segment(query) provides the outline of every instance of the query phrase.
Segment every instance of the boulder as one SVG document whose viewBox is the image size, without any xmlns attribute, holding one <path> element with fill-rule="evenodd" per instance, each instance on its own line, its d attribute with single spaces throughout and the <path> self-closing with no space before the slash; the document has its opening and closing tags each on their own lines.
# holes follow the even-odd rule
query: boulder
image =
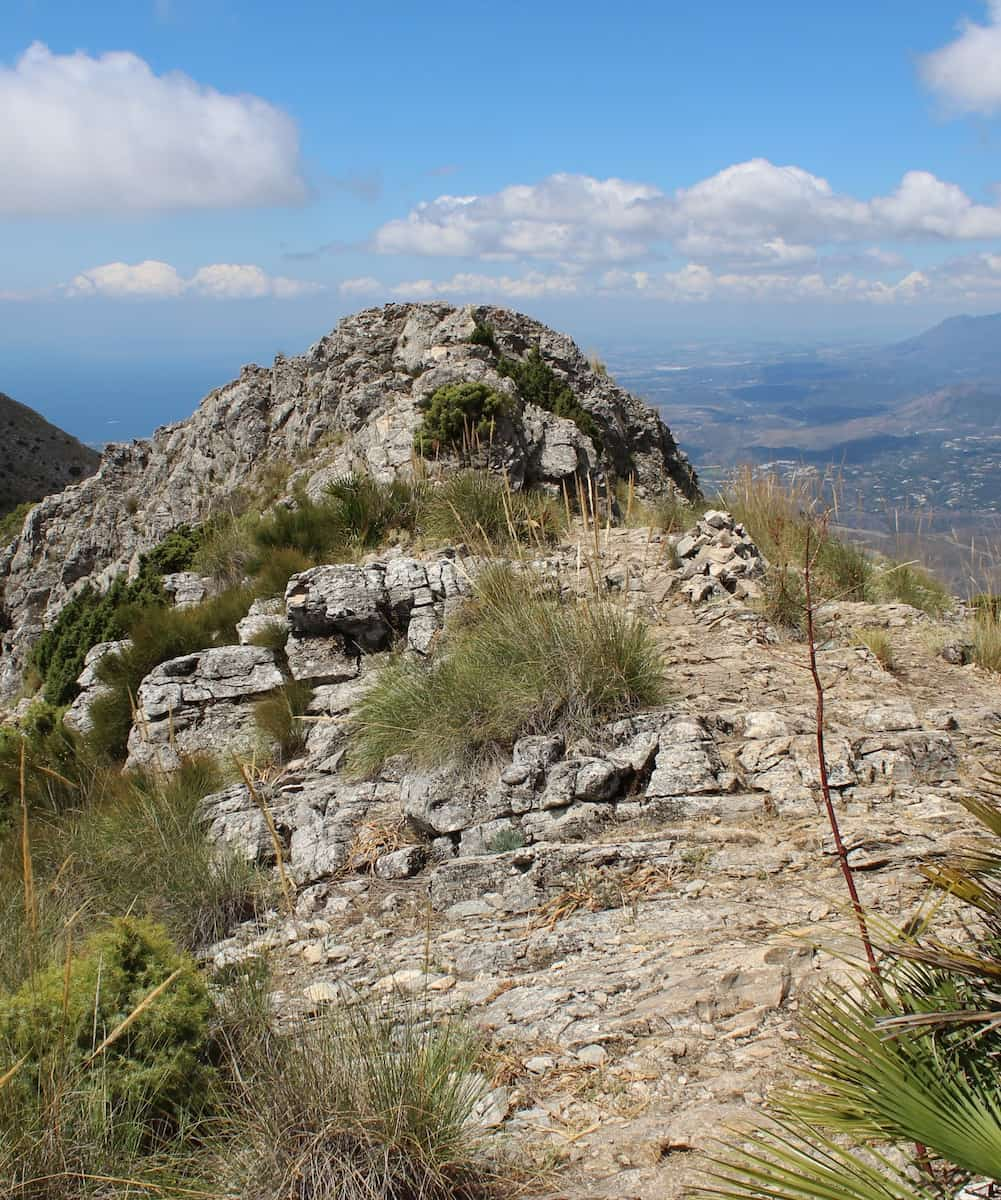
<svg viewBox="0 0 1001 1200">
<path fill-rule="evenodd" d="M 262 742 L 254 717 L 254 703 L 286 682 L 272 651 L 252 645 L 212 648 L 163 662 L 143 680 L 137 692 L 135 721 L 129 736 L 127 767 L 153 766 L 165 770 L 175 770 L 183 756 L 197 754 L 252 753 Z"/>
</svg>

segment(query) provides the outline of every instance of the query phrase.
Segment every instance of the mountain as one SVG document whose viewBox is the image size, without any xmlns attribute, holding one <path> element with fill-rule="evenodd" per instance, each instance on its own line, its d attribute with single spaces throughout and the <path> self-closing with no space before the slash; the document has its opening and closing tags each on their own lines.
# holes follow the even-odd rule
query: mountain
<svg viewBox="0 0 1001 1200">
<path fill-rule="evenodd" d="M 0 516 L 27 501 L 35 501 L 74 482 L 93 474 L 100 461 L 100 455 L 67 433 L 53 425 L 32 409 L 0 392 Z"/>
<path fill-rule="evenodd" d="M 948 372 L 969 376 L 1001 378 L 1001 313 L 982 316 L 962 315 L 950 318 L 917 336 L 895 344 L 877 355 L 877 360 L 887 367 L 914 368 L 930 371 L 937 376 Z"/>
<path fill-rule="evenodd" d="M 532 486 L 574 494 L 579 480 L 605 490 L 618 478 L 632 477 L 638 496 L 654 496 L 673 488 L 692 498 L 699 493 L 695 474 L 655 410 L 594 369 L 572 340 L 525 316 L 505 309 L 429 303 L 388 305 L 352 315 L 300 357 L 277 356 L 272 367 L 245 366 L 239 378 L 209 394 L 190 419 L 158 430 L 152 438 L 108 446 L 96 474 L 37 505 L 18 539 L 0 552 L 0 696 L 17 688 L 26 648 L 85 579 L 107 580 L 181 524 L 203 522 L 213 514 L 260 501 L 265 474 L 271 499 L 291 495 L 294 487 L 316 496 L 335 478 L 359 469 L 383 480 L 414 470 L 414 434 L 433 395 L 449 384 L 480 383 L 510 399 L 481 451 L 491 468 L 505 472 L 513 488 Z M 534 379 L 538 403 L 510 375 L 518 365 Z"/>
</svg>

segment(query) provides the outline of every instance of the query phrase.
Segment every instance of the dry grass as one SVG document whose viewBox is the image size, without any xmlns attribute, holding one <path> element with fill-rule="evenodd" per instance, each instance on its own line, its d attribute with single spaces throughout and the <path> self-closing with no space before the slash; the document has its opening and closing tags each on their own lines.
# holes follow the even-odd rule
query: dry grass
<svg viewBox="0 0 1001 1200">
<path fill-rule="evenodd" d="M 884 670 L 892 672 L 895 668 L 893 643 L 886 631 L 878 628 L 866 627 L 855 631 L 855 638 L 872 653 Z"/>
<path fill-rule="evenodd" d="M 647 865 L 623 869 L 602 867 L 578 875 L 568 887 L 544 903 L 536 912 L 537 923 L 552 929 L 560 922 L 581 911 L 596 912 L 619 908 L 634 907 L 642 900 L 674 888 L 678 879 L 678 872 L 662 867 Z"/>
</svg>

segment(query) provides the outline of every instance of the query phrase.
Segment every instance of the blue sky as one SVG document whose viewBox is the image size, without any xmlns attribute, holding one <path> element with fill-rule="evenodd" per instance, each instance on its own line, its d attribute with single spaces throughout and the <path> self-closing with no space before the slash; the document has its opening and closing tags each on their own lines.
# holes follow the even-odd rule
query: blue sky
<svg viewBox="0 0 1001 1200">
<path fill-rule="evenodd" d="M 202 392 L 233 374 L 243 360 L 299 351 L 350 310 L 395 299 L 492 300 L 533 313 L 597 347 L 691 338 L 897 336 L 956 312 L 1001 310 L 1001 0 L 844 0 L 840 3 L 661 3 L 353 4 L 243 0 L 7 0 L 0 35 L 0 387 L 90 439 L 137 434 L 187 413 Z"/>
</svg>

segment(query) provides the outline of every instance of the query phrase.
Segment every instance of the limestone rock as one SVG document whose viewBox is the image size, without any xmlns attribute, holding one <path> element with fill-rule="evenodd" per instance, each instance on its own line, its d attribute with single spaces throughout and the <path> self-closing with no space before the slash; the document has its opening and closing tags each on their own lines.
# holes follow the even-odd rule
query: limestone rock
<svg viewBox="0 0 1001 1200">
<path fill-rule="evenodd" d="M 99 643 L 92 647 L 85 657 L 83 670 L 77 680 L 80 692 L 64 715 L 64 722 L 71 729 L 82 735 L 89 733 L 93 726 L 90 714 L 91 707 L 96 699 L 107 694 L 110 690 L 100 679 L 98 673 L 98 663 L 108 655 L 120 653 L 131 645 L 128 639 Z"/>
<path fill-rule="evenodd" d="M 272 651 L 256 646 L 215 647 L 165 662 L 144 678 L 138 690 L 135 722 L 129 736 L 127 766 L 150 766 L 169 770 L 177 767 L 181 756 L 201 753 L 252 752 L 260 740 L 254 719 L 253 703 L 285 682 Z"/>
</svg>

